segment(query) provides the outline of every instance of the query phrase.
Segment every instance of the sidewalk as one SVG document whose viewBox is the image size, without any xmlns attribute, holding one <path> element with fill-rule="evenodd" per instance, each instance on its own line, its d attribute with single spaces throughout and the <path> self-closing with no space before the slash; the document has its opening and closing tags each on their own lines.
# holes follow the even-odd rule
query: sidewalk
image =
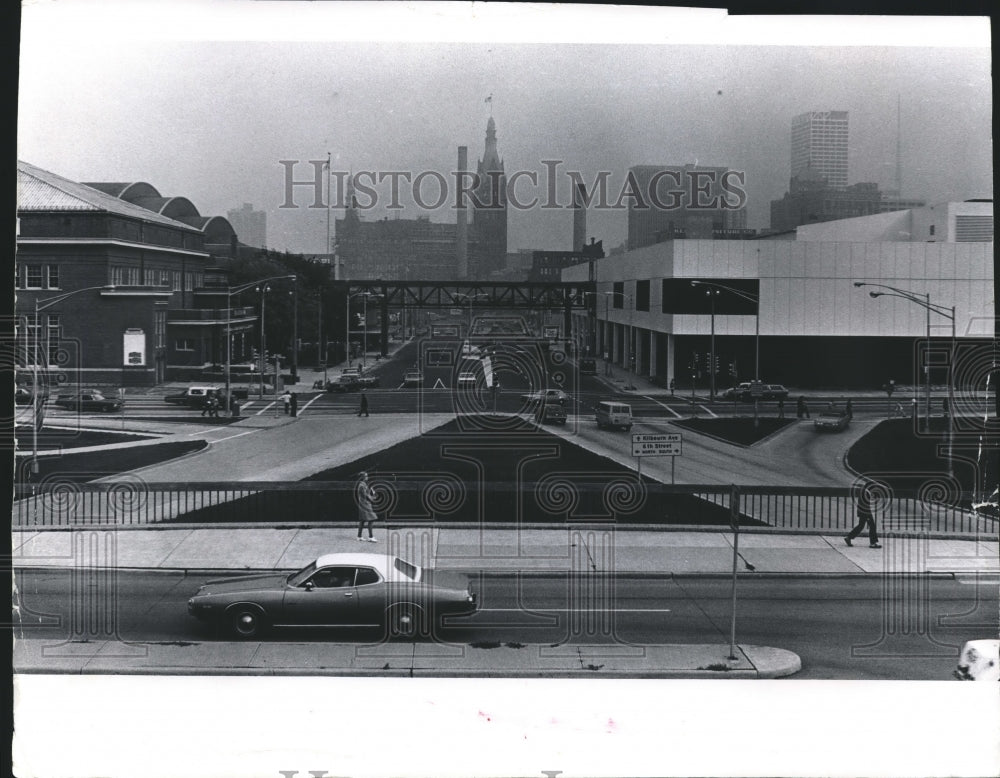
<svg viewBox="0 0 1000 778">
<path fill-rule="evenodd" d="M 354 521 L 307 528 L 253 525 L 204 526 L 130 525 L 112 528 L 17 529 L 13 530 L 13 566 L 68 568 L 82 564 L 74 545 L 81 535 L 101 544 L 102 557 L 91 563 L 98 567 L 176 571 L 237 572 L 298 569 L 322 554 L 344 552 L 391 553 L 424 567 L 479 573 L 588 574 L 644 576 L 730 576 L 733 562 L 733 536 L 730 530 L 689 527 L 652 529 L 590 527 L 490 528 L 457 525 L 378 528 L 378 544 L 357 543 Z M 880 549 L 869 549 L 866 538 L 859 538 L 848 548 L 841 535 L 742 531 L 738 541 L 738 573 L 745 577 L 786 576 L 942 575 L 947 576 L 1000 575 L 1000 542 L 995 537 L 967 540 L 888 536 Z"/>
</svg>

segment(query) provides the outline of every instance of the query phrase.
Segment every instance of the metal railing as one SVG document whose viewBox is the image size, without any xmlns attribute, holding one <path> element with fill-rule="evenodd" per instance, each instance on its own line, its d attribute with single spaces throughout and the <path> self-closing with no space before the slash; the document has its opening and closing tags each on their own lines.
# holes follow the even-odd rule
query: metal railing
<svg viewBox="0 0 1000 778">
<path fill-rule="evenodd" d="M 848 531 L 856 522 L 856 494 L 849 489 L 700 485 L 671 486 L 639 481 L 633 473 L 601 478 L 571 473 L 553 474 L 523 485 L 507 483 L 467 484 L 454 475 L 441 473 L 424 475 L 413 473 L 399 479 L 375 474 L 371 481 L 376 495 L 375 510 L 389 522 L 401 525 L 464 522 L 494 524 L 608 524 L 728 526 L 735 496 L 741 527 L 836 534 Z M 15 528 L 184 524 L 292 524 L 313 526 L 357 520 L 353 482 L 284 482 L 147 483 L 136 480 L 79 484 L 57 479 L 16 488 L 11 521 Z M 876 512 L 880 533 L 937 533 L 960 536 L 996 536 L 997 519 L 972 511 L 967 495 L 953 496 L 949 502 L 929 500 L 913 493 L 886 493 Z"/>
</svg>

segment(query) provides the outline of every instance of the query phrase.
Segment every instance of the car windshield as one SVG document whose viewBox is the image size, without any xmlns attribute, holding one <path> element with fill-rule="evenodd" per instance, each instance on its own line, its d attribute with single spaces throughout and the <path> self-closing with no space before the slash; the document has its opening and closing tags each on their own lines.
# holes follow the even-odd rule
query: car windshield
<svg viewBox="0 0 1000 778">
<path fill-rule="evenodd" d="M 396 570 L 412 580 L 419 580 L 419 568 L 397 557 L 394 562 L 394 566 Z"/>
<path fill-rule="evenodd" d="M 287 580 L 288 585 L 293 586 L 298 586 L 308 579 L 316 569 L 316 563 L 312 562 L 301 570 L 290 575 Z"/>
</svg>

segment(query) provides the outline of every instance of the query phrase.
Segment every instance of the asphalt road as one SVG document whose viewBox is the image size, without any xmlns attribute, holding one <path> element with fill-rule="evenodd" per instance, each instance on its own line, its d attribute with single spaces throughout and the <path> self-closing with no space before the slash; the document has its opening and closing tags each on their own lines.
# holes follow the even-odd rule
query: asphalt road
<svg viewBox="0 0 1000 778">
<path fill-rule="evenodd" d="M 958 650 L 966 640 L 997 634 L 998 591 L 995 583 L 941 579 L 914 579 L 891 582 L 876 577 L 850 578 L 739 579 L 736 640 L 746 644 L 769 645 L 793 651 L 801 657 L 803 668 L 796 679 L 868 679 L 947 680 L 956 663 Z M 497 576 L 477 576 L 472 586 L 479 592 L 481 611 L 461 624 L 441 629 L 437 638 L 455 644 L 496 641 L 530 644 L 585 644 L 621 642 L 635 645 L 729 642 L 731 583 L 726 579 L 691 577 L 588 579 L 572 582 L 566 577 Z M 158 572 L 118 571 L 112 597 L 102 579 L 74 578 L 72 571 L 18 571 L 16 581 L 20 595 L 21 621 L 14 625 L 15 636 L 60 641 L 70 637 L 74 622 L 88 602 L 117 603 L 117 636 L 131 642 L 209 642 L 230 640 L 186 615 L 186 600 L 208 576 Z M 371 644 L 378 636 L 341 630 L 283 630 L 266 638 L 273 643 L 314 641 Z"/>
</svg>

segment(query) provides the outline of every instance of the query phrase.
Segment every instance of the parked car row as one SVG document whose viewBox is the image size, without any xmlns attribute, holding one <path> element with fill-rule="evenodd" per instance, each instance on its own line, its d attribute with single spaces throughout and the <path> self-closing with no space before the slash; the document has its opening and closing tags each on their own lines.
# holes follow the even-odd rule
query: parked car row
<svg viewBox="0 0 1000 778">
<path fill-rule="evenodd" d="M 764 400 L 784 400 L 788 398 L 790 392 L 781 384 L 768 384 L 761 382 L 744 382 L 729 388 L 720 393 L 720 398 L 738 400 L 742 402 L 751 402 L 755 399 Z"/>
</svg>

